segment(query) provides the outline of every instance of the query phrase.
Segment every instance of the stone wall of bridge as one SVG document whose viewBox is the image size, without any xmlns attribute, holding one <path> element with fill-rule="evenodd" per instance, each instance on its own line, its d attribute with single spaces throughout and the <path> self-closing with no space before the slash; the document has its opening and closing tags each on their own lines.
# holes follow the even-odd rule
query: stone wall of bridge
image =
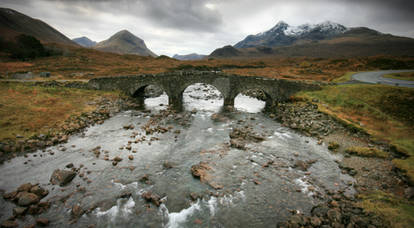
<svg viewBox="0 0 414 228">
<path fill-rule="evenodd" d="M 320 89 L 320 86 L 299 81 L 291 81 L 280 79 L 274 79 L 262 77 L 231 75 L 219 72 L 169 72 L 155 75 L 151 74 L 131 76 L 103 77 L 90 80 L 88 84 L 90 88 L 101 90 L 120 90 L 131 96 L 143 99 L 144 90 L 147 85 L 154 85 L 158 86 L 166 92 L 169 98 L 169 105 L 178 110 L 182 109 L 182 99 L 184 90 L 189 86 L 196 83 L 202 83 L 209 84 L 217 88 L 221 93 L 224 98 L 224 106 L 233 106 L 235 97 L 240 93 L 252 89 L 259 89 L 266 93 L 267 99 L 266 104 L 266 108 L 272 107 L 275 103 L 287 100 L 290 96 L 299 91 L 304 90 L 315 90 Z"/>
</svg>

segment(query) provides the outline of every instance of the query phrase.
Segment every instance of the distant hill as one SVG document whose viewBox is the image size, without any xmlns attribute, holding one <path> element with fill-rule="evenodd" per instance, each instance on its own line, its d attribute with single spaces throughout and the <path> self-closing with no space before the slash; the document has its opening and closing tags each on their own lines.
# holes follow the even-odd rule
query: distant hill
<svg viewBox="0 0 414 228">
<path fill-rule="evenodd" d="M 230 45 L 228 45 L 221 48 L 219 48 L 213 51 L 209 56 L 212 57 L 223 58 L 232 57 L 236 57 L 242 55 L 242 52 L 239 50 Z"/>
<path fill-rule="evenodd" d="M 88 38 L 84 36 L 83 37 L 75 38 L 71 40 L 73 41 L 80 45 L 84 47 L 88 47 L 89 48 L 94 46 L 98 43 L 94 41 L 93 41 Z"/>
<path fill-rule="evenodd" d="M 144 41 L 126 30 L 122 30 L 112 36 L 108 39 L 104 41 L 98 43 L 94 48 L 98 50 L 122 54 L 134 54 L 144 56 L 150 56 L 155 57 L 157 55 L 147 48 Z"/>
<path fill-rule="evenodd" d="M 243 40 L 233 45 L 235 50 L 229 51 L 231 46 L 226 46 L 225 49 L 221 48 L 215 50 L 210 56 L 222 58 L 242 57 L 256 57 L 269 56 L 292 57 L 300 56 L 315 57 L 351 57 L 381 55 L 395 55 L 400 56 L 404 55 L 413 56 L 414 52 L 414 39 L 386 34 L 364 27 L 348 28 L 342 25 L 332 22 L 326 22 L 313 25 L 307 24 L 296 26 L 291 26 L 282 21 L 269 30 L 255 35 L 249 35 Z"/>
<path fill-rule="evenodd" d="M 29 35 L 34 37 L 44 43 L 53 43 L 69 45 L 74 46 L 78 46 L 77 44 L 61 33 L 41 20 L 35 19 L 11 9 L 5 8 L 0 8 L 0 37 L 6 40 L 14 40 L 18 35 L 23 34 Z"/>
<path fill-rule="evenodd" d="M 201 55 L 196 53 L 192 53 L 193 54 L 182 55 L 176 54 L 172 57 L 175 59 L 182 60 L 199 60 L 204 58 L 208 55 Z"/>
</svg>

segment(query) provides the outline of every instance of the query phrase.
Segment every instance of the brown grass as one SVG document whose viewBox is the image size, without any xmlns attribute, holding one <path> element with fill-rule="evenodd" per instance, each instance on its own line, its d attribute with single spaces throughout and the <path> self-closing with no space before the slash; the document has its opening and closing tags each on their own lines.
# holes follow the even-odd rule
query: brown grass
<svg viewBox="0 0 414 228">
<path fill-rule="evenodd" d="M 15 139 L 17 134 L 25 137 L 29 137 L 34 134 L 46 134 L 60 127 L 66 119 L 73 115 L 78 115 L 84 112 L 88 112 L 93 110 L 97 107 L 88 103 L 101 97 L 115 98 L 117 94 L 113 92 L 108 92 L 62 88 L 50 88 L 35 86 L 31 86 L 20 83 L 0 83 L 0 141 L 8 138 Z"/>
<path fill-rule="evenodd" d="M 110 76 L 159 73 L 174 70 L 184 65 L 212 67 L 218 68 L 228 73 L 251 76 L 262 76 L 274 78 L 279 78 L 291 80 L 332 81 L 350 71 L 374 70 L 380 68 L 368 65 L 370 61 L 379 57 L 354 58 L 342 59 L 304 58 L 306 57 L 288 58 L 271 57 L 261 58 L 239 59 L 208 59 L 193 61 L 180 61 L 170 58 L 161 58 L 143 57 L 135 55 L 122 55 L 102 52 L 90 49 L 80 48 L 68 48 L 62 56 L 49 57 L 36 59 L 30 62 L 20 62 L 12 61 L 0 63 L 0 74 L 5 75 L 6 73 L 23 72 L 30 71 L 34 73 L 47 72 L 51 72 L 53 79 L 87 79 L 104 76 Z M 396 57 L 394 58 L 403 61 L 414 61 L 414 58 L 408 58 Z"/>
</svg>

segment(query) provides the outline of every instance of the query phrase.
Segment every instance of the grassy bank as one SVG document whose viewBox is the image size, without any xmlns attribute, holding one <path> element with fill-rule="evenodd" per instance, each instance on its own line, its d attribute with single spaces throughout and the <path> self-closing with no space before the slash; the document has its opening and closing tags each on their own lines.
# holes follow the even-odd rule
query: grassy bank
<svg viewBox="0 0 414 228">
<path fill-rule="evenodd" d="M 396 87 L 381 85 L 356 85 L 350 85 L 328 86 L 319 91 L 305 92 L 298 95 L 300 97 L 311 100 L 315 98 L 327 105 L 319 105 L 320 110 L 334 116 L 355 127 L 363 129 L 375 138 L 379 140 L 384 140 L 395 146 L 397 150 L 409 156 L 407 159 L 396 159 L 392 162 L 399 168 L 405 171 L 412 182 L 414 182 L 414 116 L 411 114 L 414 113 L 414 89 Z"/>
<path fill-rule="evenodd" d="M 414 89 L 380 85 L 363 85 L 353 84 L 349 85 L 328 86 L 319 91 L 303 92 L 297 95 L 302 99 L 311 100 L 317 98 L 322 104 L 318 104 L 319 110 L 328 114 L 347 124 L 352 128 L 364 130 L 377 140 L 386 141 L 395 147 L 398 151 L 407 155 L 407 159 L 393 159 L 393 164 L 404 172 L 408 177 L 410 182 L 414 184 L 414 117 L 412 114 L 414 111 Z M 377 191 L 362 194 L 359 206 L 363 207 L 365 211 L 372 212 L 380 216 L 387 222 L 390 227 L 411 227 L 414 222 L 413 218 L 414 208 L 412 201 L 404 199 L 399 196 L 388 193 Z M 385 152 L 370 148 L 350 147 L 347 152 L 360 156 L 386 158 L 390 156 Z"/>
<path fill-rule="evenodd" d="M 338 78 L 336 78 L 333 80 L 332 81 L 332 82 L 339 83 L 350 81 L 352 77 L 352 75 L 356 73 L 357 72 L 348 72 L 342 76 Z"/>
<path fill-rule="evenodd" d="M 363 208 L 368 212 L 374 213 L 382 217 L 387 224 L 384 224 L 385 226 L 399 228 L 406 228 L 411 227 L 414 223 L 414 205 L 412 202 L 397 196 L 380 191 L 376 191 L 364 195 L 360 195 L 361 200 L 357 205 Z"/>
<path fill-rule="evenodd" d="M 115 98 L 119 95 L 114 92 L 108 92 L 78 89 L 55 87 L 49 87 L 31 86 L 25 83 L 12 83 L 0 82 L 0 141 L 7 139 L 15 140 L 18 135 L 27 138 L 35 134 L 45 134 L 61 127 L 64 121 L 72 115 L 78 115 L 85 112 L 89 112 L 96 109 L 96 104 L 92 101 L 105 97 L 110 98 Z"/>
<path fill-rule="evenodd" d="M 414 72 L 405 72 L 401 73 L 396 73 L 384 75 L 383 77 L 387 78 L 391 78 L 401 80 L 405 80 L 414 81 Z"/>
</svg>

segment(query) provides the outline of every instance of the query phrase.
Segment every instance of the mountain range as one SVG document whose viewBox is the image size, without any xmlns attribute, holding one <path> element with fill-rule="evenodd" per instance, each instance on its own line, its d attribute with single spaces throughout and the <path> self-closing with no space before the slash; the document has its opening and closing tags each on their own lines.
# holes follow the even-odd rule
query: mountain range
<svg viewBox="0 0 414 228">
<path fill-rule="evenodd" d="M 297 26 L 292 26 L 280 20 L 272 29 L 254 35 L 250 35 L 233 46 L 229 45 L 215 50 L 208 56 L 215 58 L 243 58 L 272 56 L 273 57 L 320 57 L 324 58 L 335 57 L 349 57 L 383 55 L 408 56 L 413 56 L 414 50 L 414 38 L 400 37 L 389 34 L 385 34 L 366 27 L 359 27 L 349 28 L 340 24 L 329 21 L 317 24 L 305 24 Z M 45 44 L 50 43 L 76 47 L 82 46 L 102 51 L 123 54 L 133 54 L 145 56 L 157 56 L 146 45 L 144 41 L 127 30 L 123 30 L 115 34 L 108 39 L 97 43 L 85 37 L 76 38 L 73 41 L 43 21 L 35 19 L 8 8 L 0 8 L 0 39 L 13 42 L 19 34 L 31 35 Z M 204 58 L 205 56 L 193 53 L 188 55 L 175 55 L 174 58 L 184 60 L 191 60 Z"/>
<path fill-rule="evenodd" d="M 176 54 L 172 57 L 175 59 L 182 60 L 200 60 L 206 57 L 208 55 L 202 55 L 195 53 L 190 53 L 192 54 L 182 55 Z"/>
<path fill-rule="evenodd" d="M 91 40 L 87 37 L 83 36 L 84 37 L 75 38 L 71 40 L 78 44 L 84 47 L 89 47 L 87 48 L 93 47 L 98 43 L 96 42 Z"/>
<path fill-rule="evenodd" d="M 414 39 L 410 38 L 394 36 L 390 34 L 384 34 L 366 27 L 348 28 L 340 24 L 329 21 L 317 24 L 305 24 L 297 26 L 292 26 L 282 21 L 267 31 L 254 35 L 250 35 L 233 46 L 227 46 L 217 49 L 210 54 L 210 57 L 222 58 L 237 57 L 249 57 L 272 56 L 293 57 L 297 56 L 320 57 L 346 57 L 361 56 L 384 55 L 412 55 L 414 52 Z"/>
</svg>

